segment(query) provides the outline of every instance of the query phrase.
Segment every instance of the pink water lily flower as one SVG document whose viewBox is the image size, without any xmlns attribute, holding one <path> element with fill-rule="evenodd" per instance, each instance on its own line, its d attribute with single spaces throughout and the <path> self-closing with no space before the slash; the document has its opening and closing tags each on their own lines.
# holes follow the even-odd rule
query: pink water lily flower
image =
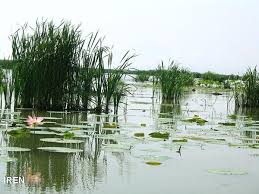
<svg viewBox="0 0 259 194">
<path fill-rule="evenodd" d="M 37 117 L 34 115 L 30 116 L 29 115 L 26 121 L 27 123 L 30 127 L 34 126 L 41 125 L 44 123 L 42 123 L 43 119 L 43 117 Z"/>
</svg>

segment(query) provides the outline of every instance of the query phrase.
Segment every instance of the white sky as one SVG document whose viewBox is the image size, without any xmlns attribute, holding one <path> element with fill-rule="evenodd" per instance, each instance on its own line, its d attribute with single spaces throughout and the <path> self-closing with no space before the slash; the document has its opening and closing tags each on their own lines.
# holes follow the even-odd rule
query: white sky
<svg viewBox="0 0 259 194">
<path fill-rule="evenodd" d="M 99 30 L 101 35 L 106 36 L 107 44 L 113 46 L 114 53 L 119 57 L 124 52 L 130 49 L 139 55 L 135 60 L 133 67 L 141 69 L 148 69 L 155 68 L 161 59 L 167 60 L 170 58 L 176 60 L 186 67 L 193 71 L 204 72 L 209 70 L 227 74 L 234 73 L 243 73 L 248 66 L 254 66 L 259 63 L 259 0 L 40 0 L 1 0 L 0 23 L 1 28 L 0 35 L 0 58 L 11 56 L 11 42 L 8 37 L 21 25 L 27 22 L 33 26 L 37 18 L 48 18 L 53 19 L 58 22 L 63 19 L 69 20 L 74 24 L 82 24 L 81 29 L 86 36 L 90 32 Z"/>
</svg>

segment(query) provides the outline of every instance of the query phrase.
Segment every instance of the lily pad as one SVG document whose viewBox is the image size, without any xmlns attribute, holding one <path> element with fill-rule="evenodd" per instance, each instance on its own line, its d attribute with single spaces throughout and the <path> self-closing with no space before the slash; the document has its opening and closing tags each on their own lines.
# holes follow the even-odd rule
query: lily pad
<svg viewBox="0 0 259 194">
<path fill-rule="evenodd" d="M 136 133 L 134 133 L 134 136 L 137 137 L 144 137 L 144 133 L 140 132 Z"/>
<path fill-rule="evenodd" d="M 237 169 L 210 169 L 208 170 L 207 171 L 207 172 L 215 174 L 226 175 L 244 175 L 248 174 L 247 172 Z"/>
<path fill-rule="evenodd" d="M 149 136 L 153 138 L 155 138 L 168 139 L 169 137 L 169 133 L 167 132 L 152 132 L 154 133 L 150 133 Z"/>
<path fill-rule="evenodd" d="M 9 162 L 13 162 L 17 159 L 16 158 L 12 158 L 7 156 L 0 156 L 0 164 L 1 162 L 5 163 Z"/>
<path fill-rule="evenodd" d="M 103 126 L 103 128 L 119 128 L 119 126 L 115 123 L 109 124 L 111 123 L 104 123 Z"/>
<path fill-rule="evenodd" d="M 45 121 L 46 120 L 62 120 L 62 118 L 58 117 L 43 117 Z"/>
<path fill-rule="evenodd" d="M 78 128 L 83 129 L 94 128 L 92 126 L 86 125 L 75 125 L 69 124 L 65 124 L 61 126 L 64 126 L 62 127 L 71 128 Z"/>
<path fill-rule="evenodd" d="M 148 155 L 140 155 L 135 157 L 143 160 L 146 162 L 148 161 L 152 161 L 161 162 L 161 163 L 170 159 L 172 158 L 168 156 L 162 156 Z"/>
<path fill-rule="evenodd" d="M 229 122 L 222 122 L 218 123 L 218 124 L 226 126 L 235 126 L 236 124 L 237 123 Z"/>
<path fill-rule="evenodd" d="M 224 95 L 221 93 L 217 92 L 213 92 L 212 95 L 219 96 L 220 95 Z"/>
<path fill-rule="evenodd" d="M 76 135 L 74 133 L 70 132 L 65 132 L 63 136 L 65 139 L 70 139 L 74 137 Z"/>
<path fill-rule="evenodd" d="M 157 166 L 163 164 L 161 162 L 153 161 L 149 161 L 145 162 L 146 164 L 154 166 Z"/>
<path fill-rule="evenodd" d="M 132 145 L 128 144 L 106 144 L 105 143 L 104 148 L 112 151 L 120 149 L 118 150 L 130 150 L 132 147 Z"/>
<path fill-rule="evenodd" d="M 31 150 L 28 148 L 14 147 L 0 147 L 1 152 L 2 151 L 15 152 L 26 152 Z"/>
<path fill-rule="evenodd" d="M 183 120 L 182 121 L 186 122 L 195 123 L 199 125 L 203 125 L 207 122 L 209 122 L 207 120 L 203 119 L 199 116 L 198 115 L 194 115 L 193 118 L 191 118 Z"/>
<path fill-rule="evenodd" d="M 31 134 L 40 135 L 56 135 L 56 133 L 55 132 L 47 131 L 30 131 Z"/>
<path fill-rule="evenodd" d="M 56 143 L 61 143 L 70 144 L 74 144 L 83 143 L 84 141 L 72 139 L 55 138 L 54 138 L 43 138 L 39 140 L 43 142 Z"/>
<path fill-rule="evenodd" d="M 52 131 L 59 132 L 60 133 L 64 133 L 70 130 L 70 128 L 58 127 L 49 127 L 48 129 Z"/>
<path fill-rule="evenodd" d="M 185 143 L 189 141 L 186 139 L 173 139 L 172 142 L 178 142 Z"/>
<path fill-rule="evenodd" d="M 83 150 L 79 149 L 74 149 L 62 147 L 41 147 L 37 148 L 37 149 L 50 152 L 63 153 L 74 153 L 83 152 Z"/>
</svg>

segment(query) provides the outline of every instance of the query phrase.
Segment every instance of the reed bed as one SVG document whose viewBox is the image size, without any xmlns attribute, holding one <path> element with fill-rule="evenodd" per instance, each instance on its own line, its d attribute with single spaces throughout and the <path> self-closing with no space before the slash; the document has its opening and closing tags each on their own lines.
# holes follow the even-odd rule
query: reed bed
<svg viewBox="0 0 259 194">
<path fill-rule="evenodd" d="M 255 107 L 259 107 L 259 84 L 258 80 L 259 76 L 256 67 L 252 69 L 250 68 L 249 67 L 243 77 L 244 85 L 245 86 L 236 86 L 234 91 L 235 95 L 235 101 L 236 107 L 241 107 L 245 108 L 249 107 L 250 108 Z"/>
<path fill-rule="evenodd" d="M 163 101 L 167 101 L 173 103 L 179 103 L 179 101 L 183 93 L 184 88 L 187 86 L 191 85 L 193 82 L 193 77 L 191 73 L 187 70 L 179 67 L 174 61 L 169 61 L 169 64 L 167 68 L 165 66 L 163 60 L 159 66 L 158 65 L 157 75 L 162 94 L 162 99 Z"/>
<path fill-rule="evenodd" d="M 82 38 L 81 32 L 78 26 L 74 26 L 68 22 L 63 22 L 59 25 L 55 25 L 52 21 L 37 21 L 35 28 L 30 28 L 26 25 L 17 31 L 12 37 L 12 57 L 16 64 L 13 69 L 14 74 L 16 97 L 16 106 L 36 108 L 40 110 L 93 110 L 99 113 L 104 111 L 108 113 L 113 96 L 120 86 L 119 82 L 123 81 L 124 72 L 130 67 L 132 58 L 136 57 L 128 52 L 122 57 L 119 65 L 115 66 L 115 69 L 110 68 L 114 65 L 112 60 L 113 56 L 112 50 L 108 47 L 103 45 L 103 38 L 99 38 L 98 33 L 92 33 L 86 38 Z"/>
</svg>

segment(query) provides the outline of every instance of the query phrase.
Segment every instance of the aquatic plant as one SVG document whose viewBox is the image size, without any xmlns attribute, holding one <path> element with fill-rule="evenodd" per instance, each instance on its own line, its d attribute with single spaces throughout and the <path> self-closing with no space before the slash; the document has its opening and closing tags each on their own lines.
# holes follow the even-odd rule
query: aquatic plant
<svg viewBox="0 0 259 194">
<path fill-rule="evenodd" d="M 133 79 L 137 82 L 144 82 L 149 80 L 150 74 L 149 74 L 145 71 L 140 71 L 135 75 L 137 76 Z"/>
<path fill-rule="evenodd" d="M 179 101 L 182 95 L 184 87 L 191 85 L 192 85 L 193 81 L 193 77 L 191 73 L 188 70 L 181 68 L 173 61 L 170 62 L 167 69 L 165 68 L 163 60 L 159 66 L 158 65 L 157 75 L 161 89 L 162 95 L 162 99 L 165 100 L 170 101 L 173 103 L 179 103 Z"/>
<path fill-rule="evenodd" d="M 163 163 L 156 161 L 146 161 L 145 163 L 149 165 L 156 166 L 161 165 Z"/>
<path fill-rule="evenodd" d="M 134 133 L 134 136 L 137 137 L 144 137 L 146 135 L 144 133 L 140 132 L 136 133 Z"/>
<path fill-rule="evenodd" d="M 69 133 L 68 131 L 64 133 L 63 137 L 66 139 L 70 139 L 74 137 L 76 135 L 74 133 L 70 132 Z"/>
<path fill-rule="evenodd" d="M 248 68 L 246 72 L 243 77 L 244 82 L 244 86 L 242 87 L 235 87 L 234 91 L 235 95 L 235 101 L 236 107 L 259 107 L 259 98 L 258 94 L 259 92 L 258 73 L 256 67 L 254 69 Z"/>
<path fill-rule="evenodd" d="M 119 128 L 118 124 L 114 123 L 110 124 L 111 123 L 104 123 L 103 126 L 105 128 Z"/>
<path fill-rule="evenodd" d="M 116 89 L 113 94 L 114 114 L 118 114 L 119 105 L 124 97 L 128 94 L 130 93 L 130 85 L 125 83 L 121 81 L 117 84 Z"/>
<path fill-rule="evenodd" d="M 22 129 L 12 130 L 7 132 L 7 134 L 11 135 L 12 136 L 17 138 L 21 138 L 28 137 L 30 134 L 30 130 L 25 128 L 20 128 Z"/>
<path fill-rule="evenodd" d="M 109 105 L 111 101 L 112 97 L 113 97 L 116 102 L 114 105 L 114 112 L 117 112 L 116 108 L 120 102 L 121 98 L 126 95 L 129 91 L 128 89 L 128 85 L 123 82 L 122 80 L 124 73 L 125 70 L 131 65 L 132 61 L 132 59 L 137 55 L 131 55 L 128 50 L 124 55 L 120 61 L 120 65 L 114 69 L 113 70 L 111 69 L 112 61 L 112 54 L 113 53 L 109 54 L 108 63 L 108 71 L 106 74 L 103 84 L 104 84 L 104 88 L 105 106 L 105 110 L 104 112 L 108 114 L 109 110 Z"/>
<path fill-rule="evenodd" d="M 179 143 L 180 142 L 181 143 L 185 143 L 189 141 L 186 139 L 173 139 L 172 142 L 175 143 Z"/>
<path fill-rule="evenodd" d="M 13 34 L 12 39 L 12 57 L 16 64 L 14 68 L 16 95 L 20 100 L 21 107 L 33 107 L 44 110 L 62 110 L 66 108 L 66 106 L 70 108 L 75 106 L 74 104 L 74 89 L 75 79 L 77 79 L 80 56 L 84 42 L 81 37 L 81 33 L 78 26 L 74 26 L 67 22 L 62 22 L 58 25 L 55 25 L 53 21 L 48 22 L 47 20 L 45 21 L 37 21 L 35 27 L 29 27 L 25 25 Z"/>
<path fill-rule="evenodd" d="M 42 120 L 43 122 L 43 117 L 37 117 L 34 115 L 30 116 L 29 114 L 28 117 L 26 121 L 29 126 L 30 127 L 34 127 L 38 125 L 43 125 Z"/>
<path fill-rule="evenodd" d="M 155 138 L 168 139 L 170 134 L 167 132 L 153 132 L 149 134 L 150 137 Z"/>
<path fill-rule="evenodd" d="M 118 97 L 126 93 L 124 85 L 118 84 L 123 80 L 123 76 L 125 72 L 131 64 L 135 54 L 131 55 L 129 51 L 124 54 L 118 65 L 114 67 L 112 50 L 103 44 L 103 38 L 99 38 L 98 33 L 92 33 L 85 39 L 82 38 L 79 26 L 74 26 L 67 22 L 63 22 L 59 25 L 55 25 L 52 21 L 37 21 L 35 27 L 30 28 L 26 25 L 13 34 L 12 39 L 12 58 L 15 63 L 13 68 L 14 72 L 15 91 L 16 106 L 29 107 L 36 108 L 40 110 L 94 110 L 98 113 L 104 112 L 108 113 L 110 104 L 116 91 Z M 121 102 L 117 100 L 116 107 Z"/>
<path fill-rule="evenodd" d="M 193 123 L 193 122 L 198 124 L 199 125 L 204 125 L 207 121 L 208 123 L 208 121 L 202 118 L 198 115 L 194 115 L 193 117 L 188 119 L 183 120 L 181 121 L 188 122 Z"/>
<path fill-rule="evenodd" d="M 236 114 L 232 114 L 227 116 L 230 117 L 228 118 L 235 120 L 237 119 L 237 115 Z"/>
</svg>

